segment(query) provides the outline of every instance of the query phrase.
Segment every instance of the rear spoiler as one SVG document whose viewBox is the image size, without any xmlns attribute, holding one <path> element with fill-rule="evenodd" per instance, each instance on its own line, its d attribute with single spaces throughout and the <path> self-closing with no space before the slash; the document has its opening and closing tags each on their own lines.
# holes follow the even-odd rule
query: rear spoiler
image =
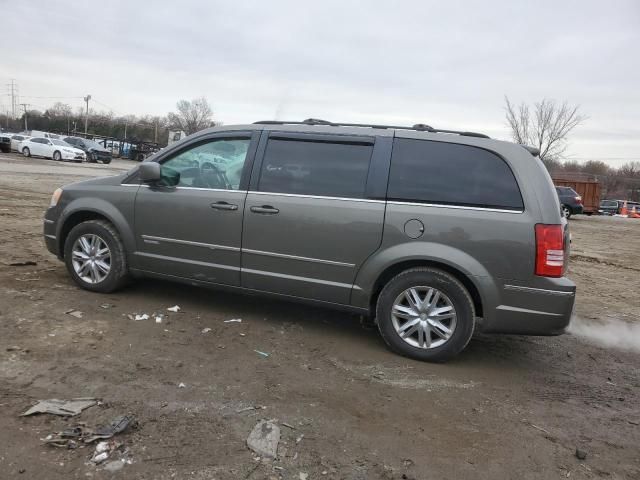
<svg viewBox="0 0 640 480">
<path fill-rule="evenodd" d="M 535 157 L 539 156 L 540 152 L 541 151 L 537 148 L 526 145 L 520 145 Z"/>
</svg>

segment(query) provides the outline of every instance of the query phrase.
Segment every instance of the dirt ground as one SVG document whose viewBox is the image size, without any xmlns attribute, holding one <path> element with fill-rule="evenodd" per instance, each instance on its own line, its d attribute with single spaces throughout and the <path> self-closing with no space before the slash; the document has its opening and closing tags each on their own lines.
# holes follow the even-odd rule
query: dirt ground
<svg viewBox="0 0 640 480">
<path fill-rule="evenodd" d="M 117 294 L 101 295 L 77 289 L 59 261 L 44 249 L 41 218 L 55 187 L 91 176 L 116 173 L 133 165 L 116 159 L 110 166 L 61 164 L 0 154 L 0 478 L 56 479 L 380 479 L 512 479 L 573 478 L 640 479 L 640 221 L 593 217 L 572 218 L 573 248 L 570 275 L 579 286 L 573 333 L 557 337 L 477 336 L 457 359 L 441 366 L 413 361 L 389 353 L 377 333 L 351 315 L 272 300 L 235 295 L 156 281 L 140 281 Z M 69 450 L 42 444 L 48 434 L 82 423 L 91 426 L 103 424 L 122 414 L 134 414 L 140 425 L 113 438 L 123 446 L 111 455 L 110 469 L 90 463 L 95 446 Z M 101 403 L 68 420 L 54 415 L 18 416 L 41 398 L 98 397 Z M 282 429 L 277 460 L 261 460 L 245 446 L 248 434 L 260 419 L 273 419 Z M 163 312 L 163 322 L 130 320 L 129 314 Z M 84 312 L 80 319 L 66 313 L 70 308 Z M 37 266 L 9 266 L 22 261 L 35 261 Z M 576 459 L 576 447 L 587 453 L 586 460 Z M 179 314 L 166 311 L 173 304 L 181 307 Z"/>
</svg>

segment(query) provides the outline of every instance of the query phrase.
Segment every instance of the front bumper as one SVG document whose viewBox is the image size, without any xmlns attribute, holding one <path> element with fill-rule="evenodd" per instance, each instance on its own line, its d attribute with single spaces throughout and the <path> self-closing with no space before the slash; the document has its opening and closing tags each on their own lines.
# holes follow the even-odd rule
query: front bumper
<svg viewBox="0 0 640 480">
<path fill-rule="evenodd" d="M 540 277 L 534 286 L 528 285 L 520 285 L 513 282 L 506 282 L 502 287 L 499 304 L 486 313 L 481 326 L 482 332 L 530 335 L 558 335 L 563 333 L 570 322 L 575 303 L 575 284 L 566 277 L 558 278 L 544 278 Z"/>
<path fill-rule="evenodd" d="M 574 206 L 570 206 L 571 210 L 572 210 L 572 214 L 576 215 L 577 214 L 583 214 L 584 210 L 584 206 L 582 205 L 576 205 Z"/>
<path fill-rule="evenodd" d="M 85 157 L 85 155 L 84 154 L 74 153 L 62 152 L 62 158 L 63 160 L 84 161 Z"/>
<path fill-rule="evenodd" d="M 55 210 L 55 206 L 54 208 L 50 208 L 46 211 L 43 226 L 43 231 L 45 244 L 48 251 L 55 255 L 59 258 L 61 257 L 61 253 L 59 249 L 58 240 L 56 234 L 57 227 L 53 210 Z"/>
</svg>

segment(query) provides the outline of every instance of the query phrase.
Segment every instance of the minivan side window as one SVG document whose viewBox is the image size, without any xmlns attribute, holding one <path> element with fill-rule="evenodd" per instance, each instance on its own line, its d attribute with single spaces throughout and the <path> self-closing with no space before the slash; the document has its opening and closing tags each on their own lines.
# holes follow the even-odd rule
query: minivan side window
<svg viewBox="0 0 640 480">
<path fill-rule="evenodd" d="M 166 186 L 173 186 L 212 189 L 238 190 L 251 138 L 226 138 L 224 139 L 213 139 L 191 146 L 165 161 L 162 162 L 161 171 L 162 180 Z"/>
<path fill-rule="evenodd" d="M 351 142 L 312 141 L 293 139 L 272 139 L 268 141 L 261 169 L 258 190 L 265 192 L 349 198 L 364 198 L 367 176 L 374 144 Z"/>
<path fill-rule="evenodd" d="M 394 139 L 387 197 L 390 200 L 503 209 L 520 211 L 524 208 L 521 194 L 514 175 L 507 163 L 497 155 L 484 149 L 471 146 L 434 141 L 407 139 Z"/>
</svg>

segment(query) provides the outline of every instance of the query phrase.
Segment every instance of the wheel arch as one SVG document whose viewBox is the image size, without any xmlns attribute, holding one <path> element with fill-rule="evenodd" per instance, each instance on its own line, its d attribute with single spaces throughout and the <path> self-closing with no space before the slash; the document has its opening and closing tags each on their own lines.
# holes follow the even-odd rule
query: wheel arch
<svg viewBox="0 0 640 480">
<path fill-rule="evenodd" d="M 67 238 L 70 232 L 76 225 L 89 220 L 105 220 L 112 224 L 121 237 L 127 252 L 133 251 L 135 240 L 132 232 L 125 219 L 120 212 L 106 202 L 100 201 L 105 204 L 106 208 L 100 208 L 83 206 L 79 206 L 70 210 L 64 215 L 62 220 L 59 225 L 56 237 L 59 239 L 58 244 L 58 253 L 60 258 L 64 258 L 64 246 Z"/>
<path fill-rule="evenodd" d="M 409 259 L 400 261 L 389 266 L 380 273 L 373 284 L 369 301 L 369 307 L 371 312 L 375 312 L 375 306 L 380 293 L 386 284 L 394 277 L 404 271 L 414 268 L 425 267 L 438 269 L 450 274 L 463 284 L 473 301 L 476 316 L 483 317 L 483 304 L 479 289 L 471 279 L 464 273 L 460 270 L 446 263 L 432 260 L 422 259 Z"/>
</svg>

